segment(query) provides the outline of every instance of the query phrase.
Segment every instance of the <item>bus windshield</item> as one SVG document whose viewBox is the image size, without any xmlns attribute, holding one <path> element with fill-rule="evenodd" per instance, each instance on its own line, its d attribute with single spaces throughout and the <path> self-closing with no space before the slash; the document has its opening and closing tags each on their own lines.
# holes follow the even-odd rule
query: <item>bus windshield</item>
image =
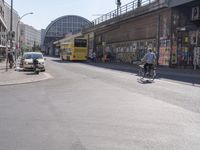
<svg viewBox="0 0 200 150">
<path fill-rule="evenodd" d="M 75 47 L 87 47 L 87 40 L 85 39 L 75 39 L 75 44 L 74 42 Z"/>
</svg>

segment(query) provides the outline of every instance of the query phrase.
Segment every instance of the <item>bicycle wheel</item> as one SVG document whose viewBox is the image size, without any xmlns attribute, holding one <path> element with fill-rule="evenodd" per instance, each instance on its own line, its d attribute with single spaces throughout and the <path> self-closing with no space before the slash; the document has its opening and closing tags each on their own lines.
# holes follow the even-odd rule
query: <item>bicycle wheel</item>
<svg viewBox="0 0 200 150">
<path fill-rule="evenodd" d="M 156 72 L 155 69 L 152 69 L 150 75 L 150 79 L 153 81 L 154 80 L 156 76 Z"/>
<path fill-rule="evenodd" d="M 154 68 L 153 73 L 153 79 L 157 78 L 156 77 L 156 70 Z"/>
<path fill-rule="evenodd" d="M 138 75 L 140 78 L 144 78 L 144 73 L 143 68 L 139 68 L 138 71 Z"/>
</svg>

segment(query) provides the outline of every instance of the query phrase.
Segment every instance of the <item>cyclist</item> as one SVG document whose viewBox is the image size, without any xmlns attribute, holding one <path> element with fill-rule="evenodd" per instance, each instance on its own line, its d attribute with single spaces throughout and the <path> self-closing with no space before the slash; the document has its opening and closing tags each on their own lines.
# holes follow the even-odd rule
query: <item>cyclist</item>
<svg viewBox="0 0 200 150">
<path fill-rule="evenodd" d="M 92 60 L 95 64 L 97 62 L 96 53 L 94 51 L 92 54 Z"/>
<path fill-rule="evenodd" d="M 153 66 L 153 64 L 154 64 L 156 60 L 156 56 L 154 52 L 153 53 L 152 49 L 149 49 L 149 50 L 142 59 L 142 62 L 146 63 L 144 65 L 144 74 L 148 73 L 147 72 L 147 68 L 148 66 L 149 70 L 151 70 Z"/>
<path fill-rule="evenodd" d="M 10 68 L 12 68 L 14 63 L 13 53 L 12 52 L 8 52 L 8 60 L 7 60 L 9 63 Z"/>
</svg>

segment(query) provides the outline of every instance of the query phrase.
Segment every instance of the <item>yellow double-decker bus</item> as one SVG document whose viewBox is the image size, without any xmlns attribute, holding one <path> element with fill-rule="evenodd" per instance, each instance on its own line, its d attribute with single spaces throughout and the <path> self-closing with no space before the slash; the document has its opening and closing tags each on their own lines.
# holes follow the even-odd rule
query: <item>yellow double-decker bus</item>
<svg viewBox="0 0 200 150">
<path fill-rule="evenodd" d="M 78 61 L 82 61 L 87 60 L 88 53 L 87 40 L 87 39 L 81 36 L 73 36 L 72 34 L 72 36 L 65 38 L 61 40 L 60 41 L 60 58 L 63 60 L 73 61 L 77 60 Z"/>
</svg>

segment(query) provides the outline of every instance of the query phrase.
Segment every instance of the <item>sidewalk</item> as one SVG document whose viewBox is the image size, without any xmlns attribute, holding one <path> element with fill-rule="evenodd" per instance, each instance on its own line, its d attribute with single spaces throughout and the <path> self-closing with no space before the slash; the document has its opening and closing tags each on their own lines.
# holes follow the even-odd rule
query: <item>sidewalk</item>
<svg viewBox="0 0 200 150">
<path fill-rule="evenodd" d="M 199 70 L 185 69 L 172 68 L 164 67 L 160 67 L 158 66 L 156 70 L 157 74 L 157 78 L 160 79 L 165 79 L 177 81 L 183 82 L 191 84 L 196 84 L 200 85 L 200 68 Z M 137 73 L 138 71 L 138 66 L 134 64 L 130 64 L 114 63 L 107 63 L 99 62 L 97 63 L 89 62 L 86 64 L 90 65 L 94 65 L 94 66 L 106 68 L 116 70 L 133 73 Z"/>
<path fill-rule="evenodd" d="M 32 72 L 28 72 L 17 70 L 13 69 L 15 68 L 9 69 L 6 71 L 6 64 L 5 62 L 1 62 L 0 65 L 0 86 L 13 85 L 18 84 L 22 84 L 36 82 L 49 79 L 53 77 L 49 74 L 44 72 L 42 72 L 38 75 L 37 75 Z"/>
</svg>

